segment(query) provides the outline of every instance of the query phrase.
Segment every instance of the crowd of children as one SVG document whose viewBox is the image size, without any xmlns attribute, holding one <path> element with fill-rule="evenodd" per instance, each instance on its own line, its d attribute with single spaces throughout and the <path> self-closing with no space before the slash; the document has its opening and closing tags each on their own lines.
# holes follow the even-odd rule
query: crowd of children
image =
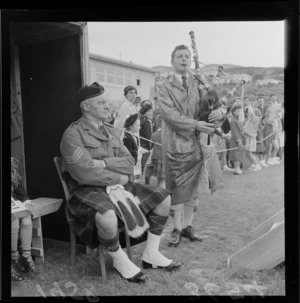
<svg viewBox="0 0 300 303">
<path fill-rule="evenodd" d="M 227 108 L 227 117 L 230 122 L 230 131 L 227 131 L 227 134 L 222 134 L 222 138 L 225 142 L 226 149 L 219 143 L 221 139 L 214 138 L 213 142 L 219 155 L 219 159 L 224 159 L 224 149 L 227 156 L 227 165 L 224 165 L 224 160 L 221 161 L 223 171 L 233 169 L 234 174 L 239 175 L 243 173 L 242 168 L 244 161 L 248 160 L 251 164 L 248 170 L 255 171 L 259 171 L 264 167 L 279 164 L 283 156 L 284 138 L 283 121 L 284 111 L 282 102 L 278 102 L 275 94 L 271 94 L 269 104 L 265 106 L 264 95 L 260 94 L 257 100 L 251 102 L 246 96 L 242 102 L 239 98 L 236 98 L 233 104 Z M 226 145 L 226 140 L 230 143 Z"/>
<path fill-rule="evenodd" d="M 284 141 L 283 124 L 283 102 L 278 101 L 275 94 L 271 95 L 269 103 L 265 104 L 264 95 L 260 94 L 256 100 L 249 100 L 248 96 L 242 100 L 236 97 L 234 101 L 229 107 L 227 97 L 220 98 L 221 105 L 227 109 L 227 114 L 224 122 L 221 127 L 218 127 L 219 134 L 212 134 L 212 143 L 215 147 L 219 160 L 222 171 L 228 171 L 240 176 L 245 169 L 243 163 L 250 162 L 249 171 L 259 171 L 264 167 L 279 164 L 283 154 Z M 156 186 L 165 186 L 161 147 L 161 126 L 162 120 L 157 107 L 152 116 L 147 122 L 151 123 L 152 127 L 151 135 L 147 136 L 149 148 L 150 153 L 147 153 L 147 162 L 143 161 L 141 174 L 145 173 L 148 184 L 151 176 L 156 177 Z M 142 108 L 153 108 L 151 104 L 143 104 Z M 143 138 L 143 132 L 134 131 Z M 127 139 L 128 135 L 126 135 L 123 142 L 127 144 Z M 133 118 L 130 116 L 127 122 Z M 140 113 L 139 118 L 143 117 Z M 140 110 L 144 113 L 144 109 Z"/>
</svg>

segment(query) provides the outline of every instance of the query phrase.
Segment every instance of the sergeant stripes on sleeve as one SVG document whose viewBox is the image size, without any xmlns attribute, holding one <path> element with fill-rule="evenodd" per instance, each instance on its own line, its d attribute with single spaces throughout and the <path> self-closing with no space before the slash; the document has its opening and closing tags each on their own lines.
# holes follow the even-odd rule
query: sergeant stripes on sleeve
<svg viewBox="0 0 300 303">
<path fill-rule="evenodd" d="M 73 155 L 71 156 L 65 156 L 66 162 L 69 164 L 76 164 L 81 156 L 83 155 L 83 152 L 79 146 L 75 151 Z"/>
</svg>

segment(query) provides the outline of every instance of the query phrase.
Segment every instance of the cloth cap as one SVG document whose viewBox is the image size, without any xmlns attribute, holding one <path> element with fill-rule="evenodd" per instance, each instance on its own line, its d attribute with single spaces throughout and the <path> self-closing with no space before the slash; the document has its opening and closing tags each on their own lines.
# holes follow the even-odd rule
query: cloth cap
<svg viewBox="0 0 300 303">
<path fill-rule="evenodd" d="M 80 88 L 78 92 L 79 96 L 79 101 L 81 102 L 87 99 L 89 99 L 99 95 L 102 95 L 104 92 L 104 88 L 100 83 L 96 82 L 95 82 L 90 85 L 85 85 L 85 86 Z"/>
<path fill-rule="evenodd" d="M 137 113 L 135 114 L 134 114 L 128 117 L 125 122 L 124 124 L 124 128 L 128 129 L 130 127 L 135 123 L 138 118 L 138 113 Z"/>
<path fill-rule="evenodd" d="M 126 86 L 124 89 L 124 96 L 126 96 L 129 91 L 134 90 L 135 90 L 135 91 L 137 95 L 137 90 L 134 86 L 128 85 L 130 86 Z"/>
<path fill-rule="evenodd" d="M 147 111 L 152 110 L 152 106 L 148 104 L 147 104 L 143 106 L 142 107 L 140 111 L 140 114 L 143 115 L 147 112 Z"/>
</svg>

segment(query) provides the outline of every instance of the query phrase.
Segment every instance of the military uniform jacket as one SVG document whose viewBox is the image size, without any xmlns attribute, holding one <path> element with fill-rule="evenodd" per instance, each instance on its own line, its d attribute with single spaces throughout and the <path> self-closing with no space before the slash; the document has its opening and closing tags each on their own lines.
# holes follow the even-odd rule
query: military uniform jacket
<svg viewBox="0 0 300 303">
<path fill-rule="evenodd" d="M 71 188 L 71 197 L 66 206 L 66 215 L 71 230 L 88 246 L 95 249 L 99 244 L 99 240 L 95 226 L 95 218 L 96 212 L 103 213 L 103 209 L 112 209 L 116 210 L 105 190 L 107 185 L 120 183 L 120 174 L 130 175 L 133 174 L 134 164 L 134 159 L 118 137 L 116 136 L 113 127 L 109 124 L 104 123 L 103 131 L 98 130 L 91 121 L 81 116 L 81 118 L 69 126 L 64 133 L 60 144 L 60 148 L 64 164 L 63 171 L 68 173 L 64 173 L 69 189 Z M 129 181 L 124 187 L 128 191 L 139 198 L 141 202 L 141 208 L 146 213 L 163 201 L 169 193 L 163 189 L 158 189 L 155 191 L 151 188 L 144 185 Z M 103 170 L 99 164 L 99 160 L 105 160 L 107 166 Z"/>
<path fill-rule="evenodd" d="M 107 123 L 103 123 L 103 131 L 97 130 L 90 120 L 82 116 L 79 120 L 71 124 L 66 130 L 63 135 L 60 146 L 61 153 L 63 158 L 66 170 L 70 173 L 71 177 L 77 181 L 79 185 L 98 186 L 105 186 L 120 183 L 120 174 L 129 175 L 133 174 L 134 160 L 127 149 L 116 135 L 112 126 Z M 106 168 L 102 169 L 97 160 L 105 160 L 106 164 Z"/>
</svg>

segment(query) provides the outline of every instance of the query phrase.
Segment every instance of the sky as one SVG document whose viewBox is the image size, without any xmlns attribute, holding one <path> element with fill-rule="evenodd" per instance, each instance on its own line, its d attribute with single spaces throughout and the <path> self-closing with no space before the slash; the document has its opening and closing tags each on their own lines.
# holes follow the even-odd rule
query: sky
<svg viewBox="0 0 300 303">
<path fill-rule="evenodd" d="M 176 46 L 182 44 L 187 45 L 191 50 L 191 42 L 189 32 L 194 31 L 196 45 L 199 57 L 199 61 L 205 64 L 218 64 L 222 65 L 226 64 L 261 67 L 284 67 L 284 21 L 242 22 L 88 22 L 89 52 L 149 67 L 154 67 L 160 65 L 171 66 L 171 53 Z"/>
</svg>

